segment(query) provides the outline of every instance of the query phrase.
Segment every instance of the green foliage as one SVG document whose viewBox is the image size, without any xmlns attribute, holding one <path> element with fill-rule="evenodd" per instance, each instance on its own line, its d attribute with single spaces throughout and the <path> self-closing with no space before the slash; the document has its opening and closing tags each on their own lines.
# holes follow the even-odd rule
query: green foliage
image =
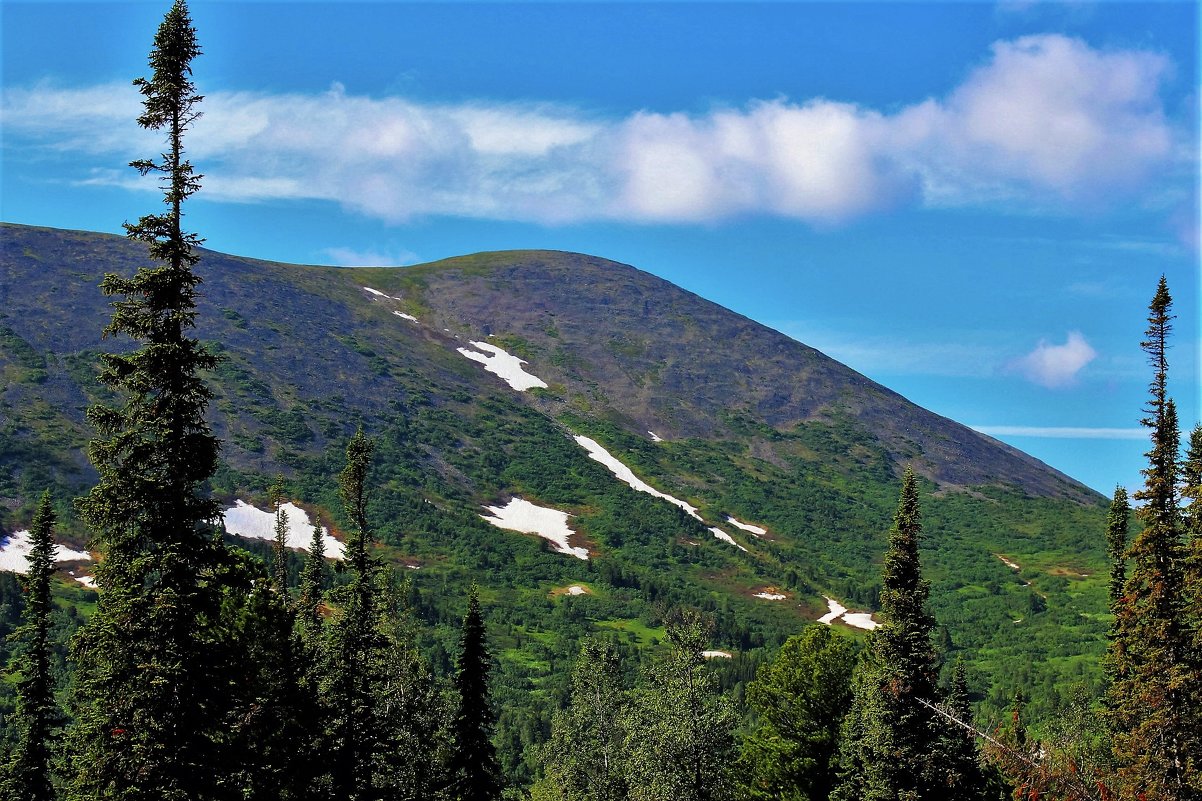
<svg viewBox="0 0 1202 801">
<path fill-rule="evenodd" d="M 48 490 L 42 496 L 30 530 L 31 549 L 28 556 L 29 568 L 23 587 L 26 597 L 23 626 L 11 636 L 24 646 L 14 663 L 16 678 L 16 709 L 9 724 L 17 729 L 19 739 L 0 772 L 0 786 L 6 798 L 49 801 L 55 797 L 52 779 L 52 763 L 55 757 L 57 732 L 62 716 L 55 698 L 55 681 L 52 672 L 51 617 L 51 596 L 50 589 L 56 547 L 53 540 L 55 518 Z"/>
<path fill-rule="evenodd" d="M 707 648 L 713 630 L 712 623 L 694 609 L 674 612 L 665 623 L 670 650 L 648 665 L 644 682 L 631 695 L 630 721 L 626 725 L 626 746 L 629 762 L 629 798 L 633 801 L 719 801 L 733 796 L 732 767 L 736 751 L 732 733 L 738 717 L 730 700 L 718 694 L 714 675 L 708 671 L 702 651 Z"/>
<path fill-rule="evenodd" d="M 835 785 L 835 758 L 840 725 L 851 703 L 851 677 L 855 661 L 853 642 L 824 625 L 811 625 L 804 633 L 788 639 L 772 661 L 761 666 L 755 681 L 747 687 L 747 700 L 758 724 L 742 742 L 741 767 L 744 778 L 744 798 L 789 801 L 825 801 Z"/>
<path fill-rule="evenodd" d="M 450 797 L 456 801 L 494 801 L 500 797 L 502 786 L 495 748 L 491 740 L 495 717 L 490 700 L 489 681 L 491 662 L 477 591 L 473 588 L 468 600 L 468 609 L 463 621 L 454 682 L 458 703 L 452 726 L 453 742 L 450 764 Z"/>
</svg>

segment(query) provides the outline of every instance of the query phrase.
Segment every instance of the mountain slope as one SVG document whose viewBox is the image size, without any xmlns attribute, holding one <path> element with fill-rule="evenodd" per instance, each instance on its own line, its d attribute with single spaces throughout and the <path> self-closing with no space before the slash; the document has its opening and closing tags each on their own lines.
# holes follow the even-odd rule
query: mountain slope
<svg viewBox="0 0 1202 801">
<path fill-rule="evenodd" d="M 825 594 L 863 612 L 875 607 L 880 561 L 903 463 L 913 463 L 925 478 L 926 564 L 944 648 L 959 650 L 978 670 L 978 686 L 996 709 L 1020 686 L 1046 705 L 1044 686 L 1097 675 L 1091 666 L 1104 632 L 1103 498 L 1036 460 L 919 407 L 806 346 L 631 267 L 586 256 L 542 251 L 481 254 L 405 269 L 344 269 L 277 264 L 205 252 L 197 269 L 204 279 L 198 333 L 224 360 L 213 376 L 213 422 L 224 443 L 223 466 L 212 487 L 222 501 L 262 501 L 269 476 L 283 471 L 293 497 L 337 529 L 341 513 L 334 484 L 346 440 L 359 424 L 379 441 L 371 510 L 386 558 L 409 567 L 409 597 L 418 614 L 439 625 L 458 619 L 463 586 L 476 579 L 497 613 L 494 624 L 505 680 L 518 689 L 513 714 L 533 715 L 542 693 L 555 693 L 576 639 L 591 630 L 614 629 L 633 646 L 653 636 L 666 603 L 702 605 L 718 618 L 717 644 L 736 654 L 724 670 L 730 683 L 750 677 L 766 648 L 826 612 Z M 66 501 L 92 479 L 82 451 L 89 435 L 83 409 L 106 394 L 94 381 L 96 352 L 127 343 L 100 340 L 108 303 L 96 287 L 104 271 L 131 273 L 143 259 L 140 247 L 115 236 L 4 225 L 0 252 L 0 532 L 22 529 L 43 486 L 55 488 L 66 532 L 78 544 L 85 536 Z M 587 549 L 591 558 L 577 560 L 536 537 L 497 529 L 481 517 L 516 498 L 572 515 L 570 547 Z M 497 347 L 526 360 L 525 368 L 549 386 L 519 392 L 481 365 Z M 587 435 L 674 504 L 630 488 L 580 446 Z"/>
</svg>

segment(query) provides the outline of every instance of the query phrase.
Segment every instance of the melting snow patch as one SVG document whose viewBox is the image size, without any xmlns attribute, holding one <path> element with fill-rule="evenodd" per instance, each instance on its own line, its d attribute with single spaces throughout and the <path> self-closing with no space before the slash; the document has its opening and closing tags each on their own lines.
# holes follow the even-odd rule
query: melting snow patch
<svg viewBox="0 0 1202 801">
<path fill-rule="evenodd" d="M 757 537 L 761 537 L 767 534 L 767 530 L 759 526 L 744 523 L 728 515 L 725 520 L 730 524 Z"/>
<path fill-rule="evenodd" d="M 72 574 L 72 578 L 86 588 L 95 590 L 97 587 L 95 579 L 91 576 L 87 575 L 78 575 Z"/>
<path fill-rule="evenodd" d="M 701 652 L 702 657 L 706 659 L 719 658 L 724 658 L 728 659 L 733 658 L 731 653 L 719 650 L 706 650 Z"/>
<path fill-rule="evenodd" d="M 32 548 L 29 530 L 21 530 L 5 537 L 0 536 L 0 571 L 9 571 L 22 574 L 27 573 L 29 568 L 28 556 Z M 56 545 L 55 562 L 90 561 L 92 556 L 85 551 L 77 551 L 67 548 L 62 545 Z"/>
<path fill-rule="evenodd" d="M 663 442 L 662 438 L 655 434 L 655 432 L 649 430 L 648 433 L 650 437 L 653 442 Z"/>
<path fill-rule="evenodd" d="M 415 323 L 419 322 L 416 317 L 403 312 L 397 311 L 393 311 L 393 314 L 400 317 L 411 321 Z"/>
<path fill-rule="evenodd" d="M 614 457 L 602 446 L 593 439 L 583 436 L 576 436 L 575 441 L 587 450 L 591 458 L 607 467 L 615 477 L 627 484 L 637 491 L 645 493 L 665 500 L 681 508 L 697 520 L 701 520 L 696 508 L 685 502 L 653 488 L 640 479 L 626 466 Z"/>
<path fill-rule="evenodd" d="M 717 539 L 727 542 L 733 545 L 743 551 L 747 552 L 746 548 L 735 541 L 728 533 L 717 527 L 710 527 L 709 530 Z"/>
<path fill-rule="evenodd" d="M 844 623 L 851 626 L 872 631 L 881 624 L 872 619 L 871 613 L 865 612 L 848 612 L 846 608 L 834 599 L 824 596 L 828 605 L 828 613 L 819 618 L 818 622 L 830 625 L 836 620 L 842 619 Z"/>
<path fill-rule="evenodd" d="M 502 378 L 515 390 L 524 391 L 533 388 L 548 388 L 547 384 L 537 377 L 525 371 L 521 365 L 528 363 L 489 343 L 477 341 L 470 341 L 471 345 L 483 353 L 476 352 L 465 348 L 457 348 L 458 352 L 467 358 L 482 364 L 487 371 Z"/>
<path fill-rule="evenodd" d="M 783 600 L 787 598 L 786 594 L 766 592 L 760 592 L 753 595 L 755 597 L 767 600 Z"/>
<path fill-rule="evenodd" d="M 999 554 L 994 555 L 1000 560 L 1008 567 L 1015 571 L 1020 571 L 1021 569 L 1020 565 L 1014 562 Z"/>
<path fill-rule="evenodd" d="M 567 594 L 574 596 L 579 596 L 588 594 L 586 590 L 582 586 L 578 585 L 573 585 L 567 588 Z"/>
<path fill-rule="evenodd" d="M 480 515 L 489 523 L 500 528 L 538 535 L 551 542 L 556 548 L 557 552 L 587 560 L 589 556 L 587 549 L 582 547 L 571 547 L 568 543 L 568 537 L 574 533 L 567 524 L 568 514 L 557 510 L 538 506 L 528 501 L 514 497 L 505 507 L 485 507 L 493 516 Z"/>
<path fill-rule="evenodd" d="M 847 610 L 847 609 L 832 598 L 824 596 L 827 602 L 829 611 L 824 615 L 818 619 L 818 622 L 830 625 L 835 620 L 841 617 Z"/>
<path fill-rule="evenodd" d="M 872 631 L 877 628 L 880 624 L 871 618 L 871 613 L 860 612 L 850 613 L 844 613 L 842 620 L 848 625 Z"/>
<path fill-rule="evenodd" d="M 401 298 L 388 295 L 385 293 L 375 289 L 368 287 L 364 286 L 361 288 L 373 295 L 380 297 L 396 300 L 401 300 Z"/>
<path fill-rule="evenodd" d="M 241 500 L 236 500 L 236 505 L 224 511 L 225 529 L 229 534 L 252 539 L 275 540 L 275 516 L 273 512 L 263 511 Z M 312 538 L 313 524 L 305 510 L 290 502 L 281 506 L 287 517 L 288 528 L 284 542 L 288 548 L 307 551 Z M 345 554 L 345 546 L 330 535 L 328 529 L 323 527 L 323 541 L 325 557 L 343 560 Z"/>
</svg>

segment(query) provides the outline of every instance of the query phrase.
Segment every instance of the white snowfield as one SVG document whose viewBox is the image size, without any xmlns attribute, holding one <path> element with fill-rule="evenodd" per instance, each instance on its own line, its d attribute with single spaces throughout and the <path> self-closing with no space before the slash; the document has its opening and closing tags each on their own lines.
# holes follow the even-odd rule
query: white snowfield
<svg viewBox="0 0 1202 801">
<path fill-rule="evenodd" d="M 578 585 L 573 585 L 567 588 L 567 592 L 569 595 L 576 596 L 580 596 L 588 594 L 586 590 L 582 586 Z"/>
<path fill-rule="evenodd" d="M 403 312 L 393 310 L 393 314 L 400 317 L 418 324 L 419 321 L 416 317 Z"/>
<path fill-rule="evenodd" d="M 535 388 L 548 388 L 547 384 L 536 376 L 525 371 L 522 366 L 527 362 L 487 342 L 469 341 L 472 346 L 482 353 L 463 348 L 457 348 L 458 352 L 467 358 L 482 364 L 487 371 L 502 378 L 515 390 L 523 391 Z"/>
<path fill-rule="evenodd" d="M 761 537 L 767 534 L 767 530 L 762 527 L 741 522 L 733 517 L 728 515 L 725 520 L 730 524 L 757 537 Z"/>
<path fill-rule="evenodd" d="M 27 573 L 29 569 L 28 556 L 32 548 L 29 530 L 20 530 L 6 537 L 0 536 L 0 571 L 8 571 L 23 574 Z M 91 561 L 91 555 L 85 551 L 76 551 L 56 544 L 55 562 Z"/>
<path fill-rule="evenodd" d="M 994 555 L 1000 560 L 1008 567 L 1016 572 L 1021 570 L 1020 565 L 1014 562 L 999 554 Z"/>
<path fill-rule="evenodd" d="M 735 541 L 728 533 L 717 527 L 710 527 L 709 530 L 717 539 L 721 540 L 733 545 L 743 551 L 747 552 L 746 548 Z"/>
<path fill-rule="evenodd" d="M 728 659 L 733 658 L 732 654 L 728 652 L 719 650 L 705 650 L 701 652 L 701 656 L 706 659 L 719 658 L 724 658 Z"/>
<path fill-rule="evenodd" d="M 97 585 L 95 579 L 89 575 L 77 575 L 75 571 L 68 571 L 70 576 L 76 581 L 89 589 L 97 590 Z"/>
<path fill-rule="evenodd" d="M 817 620 L 818 622 L 830 625 L 836 620 L 840 619 L 848 625 L 872 631 L 880 625 L 877 621 L 873 620 L 870 613 L 862 612 L 848 612 L 847 608 L 834 599 L 824 596 L 827 602 L 829 611 Z"/>
<path fill-rule="evenodd" d="M 767 600 L 783 600 L 787 598 L 786 594 L 765 592 L 760 592 L 753 595 L 755 597 Z"/>
<path fill-rule="evenodd" d="M 401 298 L 388 295 L 385 293 L 370 287 L 364 286 L 363 285 L 362 289 L 376 296 L 396 300 L 401 300 Z"/>
<path fill-rule="evenodd" d="M 652 441 L 657 443 L 659 442 L 663 442 L 664 440 L 654 432 L 649 430 L 648 433 Z"/>
<path fill-rule="evenodd" d="M 499 528 L 537 535 L 551 542 L 555 547 L 557 552 L 584 560 L 590 558 L 586 548 L 569 546 L 568 539 L 574 533 L 567 523 L 568 514 L 558 510 L 538 506 L 528 501 L 515 497 L 502 507 L 484 506 L 492 515 L 480 515 L 484 520 Z"/>
<path fill-rule="evenodd" d="M 636 490 L 665 500 L 681 508 L 698 521 L 703 520 L 697 512 L 697 508 L 679 499 L 655 489 L 637 477 L 629 468 L 614 457 L 602 446 L 593 439 L 583 436 L 575 436 L 575 441 L 587 450 L 591 458 L 608 468 L 614 476 Z"/>
<path fill-rule="evenodd" d="M 224 510 L 225 529 L 229 534 L 252 539 L 275 540 L 275 513 L 261 510 L 239 499 L 234 506 Z M 290 502 L 283 504 L 282 509 L 286 513 L 288 526 L 285 543 L 288 548 L 307 552 L 312 539 L 313 524 L 305 510 Z M 331 536 L 327 528 L 323 528 L 323 539 L 324 553 L 327 558 L 340 559 L 345 558 L 345 546 Z"/>
</svg>

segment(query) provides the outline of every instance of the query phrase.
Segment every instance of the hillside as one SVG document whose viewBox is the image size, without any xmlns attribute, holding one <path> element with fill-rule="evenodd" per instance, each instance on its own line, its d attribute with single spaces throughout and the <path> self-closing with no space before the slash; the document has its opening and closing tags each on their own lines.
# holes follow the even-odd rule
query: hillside
<svg viewBox="0 0 1202 801">
<path fill-rule="evenodd" d="M 337 530 L 342 515 L 334 483 L 348 436 L 360 425 L 378 441 L 372 512 L 384 556 L 403 569 L 416 613 L 439 625 L 461 614 L 462 587 L 479 580 L 494 614 L 492 629 L 513 708 L 502 719 L 502 738 L 513 737 L 506 768 L 519 771 L 520 748 L 542 725 L 537 699 L 559 692 L 575 639 L 592 629 L 617 629 L 633 646 L 652 642 L 666 603 L 698 604 L 718 616 L 717 647 L 735 655 L 722 669 L 729 685 L 747 679 L 769 648 L 828 610 L 824 595 L 858 612 L 875 607 L 880 558 L 902 468 L 911 463 L 925 480 L 926 563 L 944 647 L 968 658 L 987 710 L 997 710 L 1022 686 L 1045 711 L 1056 686 L 1093 679 L 1104 628 L 1104 498 L 1031 457 L 920 407 L 807 346 L 627 265 L 583 255 L 543 251 L 486 253 L 401 269 L 344 269 L 268 263 L 205 251 L 197 270 L 204 278 L 198 333 L 224 360 L 212 376 L 212 421 L 224 444 L 224 465 L 212 488 L 225 503 L 262 503 L 270 476 L 282 471 L 294 500 Z M 125 344 L 100 338 L 110 302 L 96 288 L 104 272 L 131 273 L 143 260 L 139 246 L 109 235 L 3 225 L 0 256 L 0 533 L 27 527 L 35 497 L 52 486 L 70 544 L 85 542 L 69 503 L 93 478 L 83 451 L 89 436 L 83 410 L 104 395 L 94 380 L 97 352 Z M 498 528 L 483 519 L 516 499 L 568 515 L 566 545 L 588 555 L 580 559 L 544 539 Z M 586 449 L 586 436 L 669 501 L 631 488 Z M 526 360 L 523 369 L 547 385 L 518 391 L 493 372 L 518 369 L 505 353 Z"/>
</svg>

